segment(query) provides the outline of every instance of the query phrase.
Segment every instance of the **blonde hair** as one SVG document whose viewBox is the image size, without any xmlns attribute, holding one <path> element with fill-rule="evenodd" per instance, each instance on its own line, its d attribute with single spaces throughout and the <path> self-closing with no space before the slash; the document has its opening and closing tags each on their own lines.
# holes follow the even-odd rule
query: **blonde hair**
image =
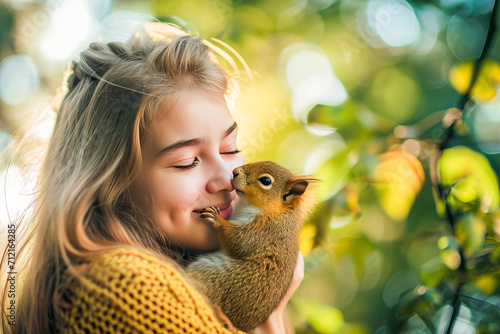
<svg viewBox="0 0 500 334">
<path fill-rule="evenodd" d="M 149 23 L 139 28 L 127 42 L 93 43 L 71 65 L 67 91 L 59 108 L 54 131 L 50 139 L 38 180 L 33 210 L 21 223 L 31 227 L 21 250 L 28 253 L 26 266 L 18 271 L 23 285 L 17 289 L 21 296 L 17 303 L 16 327 L 8 325 L 5 311 L 8 304 L 6 283 L 3 293 L 2 304 L 2 325 L 4 332 L 27 333 L 48 333 L 56 330 L 57 310 L 61 302 L 58 290 L 64 271 L 79 277 L 76 261 L 117 247 L 135 247 L 162 257 L 172 256 L 167 239 L 157 226 L 133 205 L 128 189 L 141 167 L 140 139 L 142 134 L 158 115 L 157 110 L 168 108 L 185 89 L 200 88 L 223 98 L 232 92 L 229 84 L 233 79 L 218 64 L 210 49 L 215 49 L 231 64 L 231 57 L 210 43 L 191 36 L 171 26 L 158 23 Z M 2 261 L 2 269 L 6 262 L 6 249 Z"/>
</svg>

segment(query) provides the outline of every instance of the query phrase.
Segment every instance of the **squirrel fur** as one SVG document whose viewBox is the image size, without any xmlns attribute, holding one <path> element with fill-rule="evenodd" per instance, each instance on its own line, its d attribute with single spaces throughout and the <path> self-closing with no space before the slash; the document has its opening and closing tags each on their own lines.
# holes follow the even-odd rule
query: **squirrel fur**
<svg viewBox="0 0 500 334">
<path fill-rule="evenodd" d="M 233 171 L 233 184 L 240 199 L 228 221 L 221 217 L 218 207 L 211 207 L 201 210 L 200 216 L 212 222 L 217 229 L 223 250 L 200 257 L 187 268 L 188 275 L 199 289 L 207 296 L 211 303 L 225 315 L 234 326 L 243 331 L 250 331 L 265 321 L 282 300 L 292 280 L 299 250 L 299 234 L 301 226 L 314 205 L 310 184 L 315 179 L 295 175 L 287 169 L 273 162 L 264 161 L 242 165 Z"/>
</svg>

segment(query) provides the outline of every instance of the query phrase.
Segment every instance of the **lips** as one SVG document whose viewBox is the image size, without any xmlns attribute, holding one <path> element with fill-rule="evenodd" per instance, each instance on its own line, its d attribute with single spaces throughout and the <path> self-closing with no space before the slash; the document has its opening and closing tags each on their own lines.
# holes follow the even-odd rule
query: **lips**
<svg viewBox="0 0 500 334">
<path fill-rule="evenodd" d="M 219 207 L 221 214 L 224 219 L 228 219 L 232 212 L 232 208 L 231 203 L 230 201 L 224 209 L 221 208 L 223 207 L 216 206 Z"/>
<path fill-rule="evenodd" d="M 225 202 L 214 205 L 208 205 L 210 206 L 214 206 L 218 208 L 219 208 L 221 215 L 224 219 L 228 219 L 230 215 L 232 212 L 232 201 L 227 201 L 229 202 Z M 204 209 L 202 209 L 192 211 L 198 214 Z"/>
</svg>

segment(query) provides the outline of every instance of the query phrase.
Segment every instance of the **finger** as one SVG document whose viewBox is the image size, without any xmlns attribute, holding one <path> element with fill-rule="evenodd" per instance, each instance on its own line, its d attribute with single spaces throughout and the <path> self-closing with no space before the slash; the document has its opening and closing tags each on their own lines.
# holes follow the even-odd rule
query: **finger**
<svg viewBox="0 0 500 334">
<path fill-rule="evenodd" d="M 293 276 L 292 281 L 288 290 L 287 295 L 290 294 L 290 298 L 295 291 L 298 287 L 302 281 L 304 277 L 304 259 L 302 254 L 299 250 L 297 258 L 297 263 L 294 272 Z"/>
<path fill-rule="evenodd" d="M 300 284 L 304 276 L 304 259 L 302 254 L 299 250 L 297 258 L 297 262 L 292 279 L 291 283 L 285 295 L 282 300 L 278 306 L 277 310 L 282 312 L 285 308 L 289 300 Z"/>
</svg>

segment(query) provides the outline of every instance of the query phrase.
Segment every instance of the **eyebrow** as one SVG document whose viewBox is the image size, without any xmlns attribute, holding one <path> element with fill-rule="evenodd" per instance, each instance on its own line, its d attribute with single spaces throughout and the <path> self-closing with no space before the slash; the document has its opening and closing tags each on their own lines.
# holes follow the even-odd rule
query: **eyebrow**
<svg viewBox="0 0 500 334">
<path fill-rule="evenodd" d="M 164 155 L 173 150 L 178 149 L 184 147 L 194 146 L 202 144 L 202 143 L 206 141 L 202 138 L 195 138 L 191 139 L 186 139 L 177 141 L 172 144 L 168 146 L 167 146 L 157 153 L 156 158 L 160 158 L 159 157 Z M 235 122 L 225 131 L 223 139 L 224 138 L 230 135 L 237 127 L 237 123 Z"/>
<path fill-rule="evenodd" d="M 237 123 L 235 121 L 226 131 L 223 138 L 224 138 L 230 135 L 237 127 Z"/>
<path fill-rule="evenodd" d="M 156 158 L 158 158 L 168 153 L 169 152 L 183 147 L 194 146 L 202 144 L 205 141 L 201 138 L 192 138 L 194 139 L 181 140 L 177 141 L 170 145 L 164 148 L 159 152 L 157 153 Z"/>
</svg>

